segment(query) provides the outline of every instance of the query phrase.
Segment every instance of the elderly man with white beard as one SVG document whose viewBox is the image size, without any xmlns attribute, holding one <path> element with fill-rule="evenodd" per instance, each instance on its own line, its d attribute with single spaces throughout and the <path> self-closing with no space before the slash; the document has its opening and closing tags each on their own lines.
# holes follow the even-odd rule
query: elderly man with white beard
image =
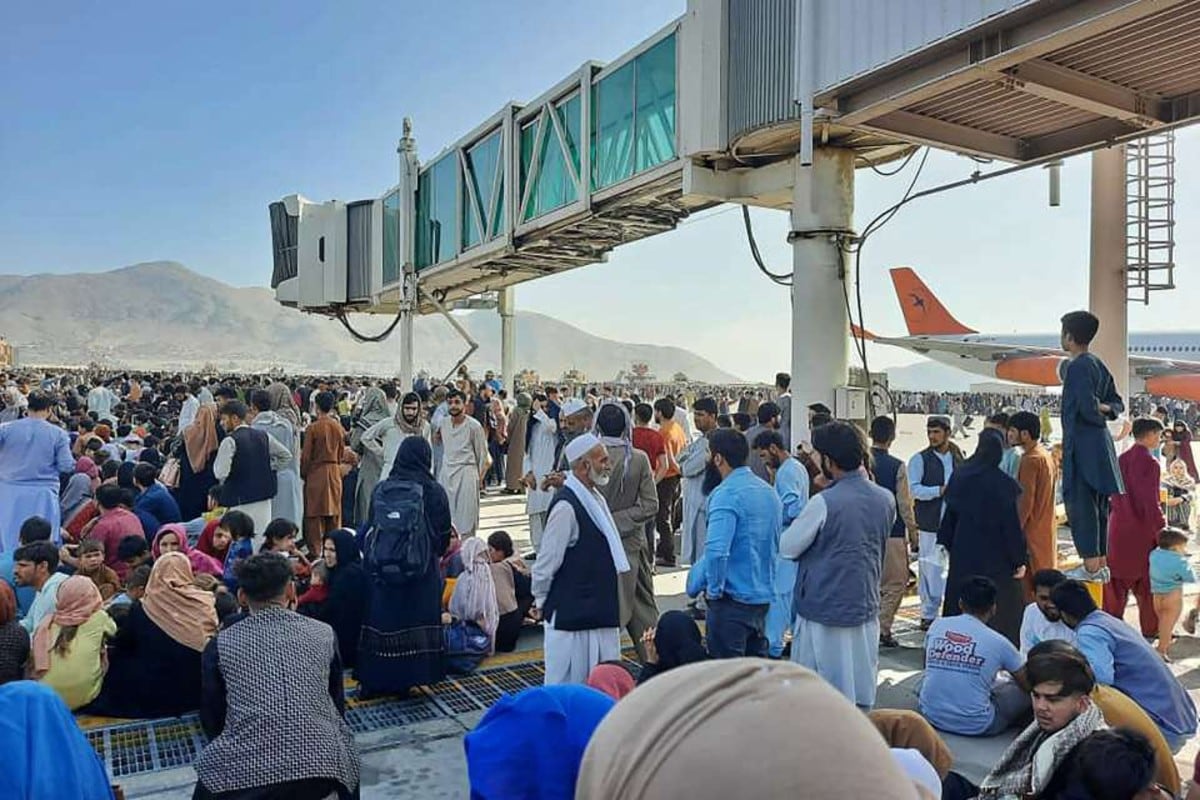
<svg viewBox="0 0 1200 800">
<path fill-rule="evenodd" d="M 545 623 L 544 644 L 545 684 L 584 683 L 592 668 L 601 661 L 620 659 L 620 626 L 619 575 L 631 569 L 614 519 L 597 487 L 606 486 L 612 473 L 608 450 L 596 436 L 587 432 L 571 440 L 563 450 L 571 469 L 552 502 L 532 576 L 532 593 Z"/>
</svg>

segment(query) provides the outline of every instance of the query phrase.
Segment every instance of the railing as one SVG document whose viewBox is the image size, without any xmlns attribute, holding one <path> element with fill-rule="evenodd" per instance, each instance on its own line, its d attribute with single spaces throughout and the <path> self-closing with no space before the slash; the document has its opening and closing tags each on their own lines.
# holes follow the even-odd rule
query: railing
<svg viewBox="0 0 1200 800">
<path fill-rule="evenodd" d="M 1150 292 L 1174 289 L 1174 193 L 1175 179 L 1174 132 L 1167 132 L 1132 141 L 1126 145 L 1126 255 L 1128 300 L 1149 304 Z"/>
</svg>

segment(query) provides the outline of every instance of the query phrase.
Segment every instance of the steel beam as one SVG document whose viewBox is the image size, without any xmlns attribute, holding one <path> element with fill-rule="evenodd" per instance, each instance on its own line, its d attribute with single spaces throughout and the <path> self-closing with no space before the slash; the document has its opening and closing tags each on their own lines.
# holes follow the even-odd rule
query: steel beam
<svg viewBox="0 0 1200 800">
<path fill-rule="evenodd" d="M 1100 116 L 1118 119 L 1138 127 L 1153 128 L 1166 122 L 1164 104 L 1156 97 L 1141 94 L 1126 87 L 1088 74 L 1041 59 L 1035 59 L 1019 65 L 996 77 L 1006 85 L 1019 91 Z"/>
<path fill-rule="evenodd" d="M 1026 159 L 1030 160 L 1067 151 L 1090 144 L 1116 140 L 1138 129 L 1123 121 L 1105 118 L 1047 134 L 1027 140 Z"/>
<path fill-rule="evenodd" d="M 1012 161 L 1021 161 L 1027 158 L 1026 146 L 1022 140 L 905 111 L 894 111 L 870 121 L 864 128 L 887 134 L 899 135 L 907 139 L 937 147 L 947 147 L 961 152 L 974 154 L 989 158 L 998 157 Z"/>
<path fill-rule="evenodd" d="M 817 105 L 838 109 L 838 124 L 857 127 L 880 116 L 941 94 L 1024 62 L 1102 34 L 1178 5 L 1186 0 L 1083 0 L 1027 21 L 1005 27 L 1001 25 L 948 53 L 920 62 L 920 56 L 903 60 L 877 72 L 878 77 L 855 80 L 817 96 Z"/>
</svg>

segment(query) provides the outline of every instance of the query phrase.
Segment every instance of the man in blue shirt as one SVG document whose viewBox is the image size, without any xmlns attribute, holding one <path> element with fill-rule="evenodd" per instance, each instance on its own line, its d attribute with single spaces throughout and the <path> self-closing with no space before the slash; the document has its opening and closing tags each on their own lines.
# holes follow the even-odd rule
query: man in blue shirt
<svg viewBox="0 0 1200 800">
<path fill-rule="evenodd" d="M 773 477 L 774 486 L 782 504 L 782 529 L 786 529 L 799 514 L 808 500 L 809 488 L 808 473 L 797 459 L 790 456 L 782 436 L 778 431 L 764 430 L 755 437 L 753 446 Z M 784 647 L 784 636 L 790 621 L 797 568 L 796 561 L 779 557 L 776 563 L 776 570 L 773 595 L 766 619 L 766 630 L 769 643 L 769 657 L 782 658 Z"/>
<path fill-rule="evenodd" d="M 181 512 L 177 503 L 165 487 L 157 482 L 158 468 L 152 464 L 143 462 L 137 464 L 134 470 L 134 483 L 140 492 L 135 501 L 133 510 L 142 523 L 146 540 L 152 543 L 158 531 L 163 525 L 182 522 Z"/>
<path fill-rule="evenodd" d="M 919 696 L 919 711 L 938 730 L 966 736 L 994 736 L 1027 717 L 1030 709 L 1030 696 L 1024 682 L 1024 657 L 1005 637 L 986 625 L 996 608 L 996 586 L 989 578 L 978 576 L 968 579 L 961 592 L 959 603 L 961 614 L 936 620 L 926 635 L 926 669 Z M 997 676 L 1003 670 L 1011 674 L 1014 681 L 996 681 Z"/>
<path fill-rule="evenodd" d="M 1111 686 L 1133 699 L 1158 726 L 1172 751 L 1177 752 L 1196 732 L 1198 721 L 1194 702 L 1151 645 L 1130 625 L 1098 609 L 1086 586 L 1079 581 L 1067 580 L 1052 589 L 1051 598 L 1066 624 L 1075 630 L 1078 648 L 1087 659 L 1099 683 Z"/>
<path fill-rule="evenodd" d="M 774 583 L 783 505 L 770 485 L 753 474 L 747 466 L 749 443 L 737 430 L 719 429 L 710 433 L 709 481 L 720 480 L 709 496 L 707 512 L 707 536 L 703 566 L 707 610 L 707 644 L 710 655 L 715 658 L 767 656 L 768 646 L 765 630 L 766 615 L 774 593 Z"/>
<path fill-rule="evenodd" d="M 71 453 L 70 440 L 66 430 L 48 421 L 52 410 L 53 398 L 37 390 L 28 397 L 28 417 L 0 425 L 0 552 L 12 551 L 17 547 L 20 527 L 28 517 L 41 516 L 50 522 L 54 539 L 58 540 L 61 512 L 59 502 L 60 474 L 74 472 L 75 460 Z"/>
</svg>

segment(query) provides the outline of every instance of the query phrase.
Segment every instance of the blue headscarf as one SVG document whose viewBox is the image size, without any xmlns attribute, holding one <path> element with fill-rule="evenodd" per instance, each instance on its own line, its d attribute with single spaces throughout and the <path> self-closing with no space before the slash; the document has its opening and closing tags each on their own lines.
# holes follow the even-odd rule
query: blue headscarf
<svg viewBox="0 0 1200 800">
<path fill-rule="evenodd" d="M 81 731 L 71 713 L 52 689 L 34 681 L 17 681 L 0 686 L 0 753 L 4 753 L 4 763 L 0 773 L 0 797 L 18 800 L 55 800 L 60 797 L 75 800 L 112 800 L 113 796 L 109 780 L 102 762 Z"/>
<path fill-rule="evenodd" d="M 615 702 L 605 694 L 582 685 L 553 685 L 528 689 L 516 695 L 504 695 L 464 739 L 472 800 L 508 800 L 512 798 L 527 800 L 572 800 L 584 751 L 593 733 Z"/>
</svg>

